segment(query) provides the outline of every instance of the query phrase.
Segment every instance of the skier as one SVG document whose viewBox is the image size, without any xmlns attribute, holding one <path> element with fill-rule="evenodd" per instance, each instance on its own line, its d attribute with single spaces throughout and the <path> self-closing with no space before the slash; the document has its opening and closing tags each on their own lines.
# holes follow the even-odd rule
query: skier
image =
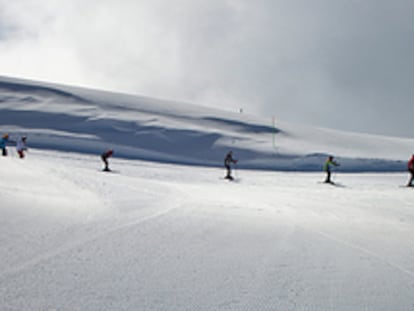
<svg viewBox="0 0 414 311">
<path fill-rule="evenodd" d="M 101 158 L 105 165 L 105 169 L 104 167 L 103 171 L 110 171 L 108 162 L 108 158 L 112 156 L 114 151 L 111 149 L 110 149 L 106 151 L 101 155 Z"/>
<path fill-rule="evenodd" d="M 414 181 L 414 153 L 411 158 L 408 162 L 408 171 L 410 172 L 411 176 L 409 181 L 407 185 L 408 187 L 412 187 L 413 186 L 412 182 Z"/>
<path fill-rule="evenodd" d="M 238 161 L 233 158 L 232 155 L 233 154 L 232 151 L 229 151 L 226 156 L 224 160 L 224 165 L 227 171 L 227 173 L 225 177 L 225 179 L 233 180 L 234 179 L 231 175 L 231 163 L 237 164 Z"/>
<path fill-rule="evenodd" d="M 331 180 L 331 167 L 334 166 L 339 166 L 339 164 L 335 161 L 334 160 L 333 156 L 329 156 L 325 162 L 324 167 L 324 171 L 325 171 L 327 175 L 325 181 L 325 183 L 328 183 L 333 184 L 333 182 Z"/>
<path fill-rule="evenodd" d="M 7 143 L 11 142 L 9 140 L 9 134 L 5 133 L 0 141 L 0 147 L 2 150 L 2 154 L 3 156 L 7 156 Z"/>
<path fill-rule="evenodd" d="M 24 136 L 17 142 L 16 147 L 16 149 L 19 156 L 19 158 L 23 159 L 25 156 L 24 151 L 28 150 L 27 149 L 26 142 L 27 138 L 28 137 Z"/>
</svg>

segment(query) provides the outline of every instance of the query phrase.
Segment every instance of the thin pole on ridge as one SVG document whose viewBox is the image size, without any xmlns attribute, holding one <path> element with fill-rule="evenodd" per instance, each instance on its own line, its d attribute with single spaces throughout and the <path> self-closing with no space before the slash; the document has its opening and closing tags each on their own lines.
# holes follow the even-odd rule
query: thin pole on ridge
<svg viewBox="0 0 414 311">
<path fill-rule="evenodd" d="M 276 125 L 276 118 L 273 114 L 272 119 L 272 126 L 273 130 L 272 137 L 272 144 L 273 148 L 277 153 L 276 140 L 276 134 L 277 130 Z"/>
</svg>

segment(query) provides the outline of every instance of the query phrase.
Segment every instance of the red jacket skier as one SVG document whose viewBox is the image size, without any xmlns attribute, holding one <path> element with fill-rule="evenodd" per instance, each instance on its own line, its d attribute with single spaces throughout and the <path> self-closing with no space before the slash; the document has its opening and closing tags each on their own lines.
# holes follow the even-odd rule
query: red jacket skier
<svg viewBox="0 0 414 311">
<path fill-rule="evenodd" d="M 109 167 L 108 158 L 112 156 L 114 151 L 112 149 L 108 149 L 110 150 L 105 151 L 101 156 L 102 161 L 104 162 L 105 166 L 103 170 L 106 171 L 110 171 Z"/>
<path fill-rule="evenodd" d="M 414 153 L 411 158 L 408 162 L 408 168 L 407 166 L 409 173 L 410 171 L 411 176 L 409 181 L 407 185 L 409 187 L 413 186 L 412 183 L 414 180 Z"/>
</svg>

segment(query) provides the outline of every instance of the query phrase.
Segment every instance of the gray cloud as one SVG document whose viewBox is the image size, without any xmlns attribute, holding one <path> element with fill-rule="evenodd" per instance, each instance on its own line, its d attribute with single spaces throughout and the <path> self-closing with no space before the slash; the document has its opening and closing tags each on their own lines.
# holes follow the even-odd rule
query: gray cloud
<svg viewBox="0 0 414 311">
<path fill-rule="evenodd" d="M 179 100 L 237 111 L 241 106 L 247 112 L 268 116 L 275 115 L 279 119 L 357 131 L 396 135 L 409 136 L 412 125 L 410 116 L 414 113 L 414 92 L 412 86 L 414 79 L 414 5 L 413 1 L 357 0 L 253 0 L 158 0 L 144 1 L 122 0 L 58 1 L 0 0 L 0 67 L 3 74 L 82 85 Z"/>
</svg>

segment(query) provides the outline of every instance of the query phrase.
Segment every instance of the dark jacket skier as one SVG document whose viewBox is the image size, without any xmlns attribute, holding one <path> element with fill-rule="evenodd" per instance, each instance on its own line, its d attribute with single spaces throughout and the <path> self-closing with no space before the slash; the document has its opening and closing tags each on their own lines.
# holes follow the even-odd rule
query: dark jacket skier
<svg viewBox="0 0 414 311">
<path fill-rule="evenodd" d="M 412 182 L 414 181 L 414 153 L 411 158 L 408 162 L 408 168 L 407 166 L 409 173 L 410 171 L 410 179 L 407 185 L 408 187 L 412 187 L 413 186 Z"/>
<path fill-rule="evenodd" d="M 227 171 L 225 178 L 227 179 L 232 180 L 234 179 L 231 175 L 231 165 L 232 163 L 237 164 L 237 160 L 235 160 L 232 156 L 232 151 L 229 151 L 226 156 L 224 160 L 224 165 L 226 169 L 226 173 Z"/>
<path fill-rule="evenodd" d="M 339 164 L 335 161 L 334 160 L 333 156 L 329 156 L 325 162 L 324 165 L 324 171 L 325 171 L 327 175 L 326 176 L 325 183 L 332 183 L 331 178 L 331 167 L 334 166 L 339 166 Z"/>
<path fill-rule="evenodd" d="M 110 150 L 105 151 L 101 156 L 102 161 L 104 162 L 105 166 L 103 170 L 106 171 L 110 171 L 109 167 L 108 158 L 112 156 L 114 151 L 112 149 L 108 149 Z"/>
</svg>

